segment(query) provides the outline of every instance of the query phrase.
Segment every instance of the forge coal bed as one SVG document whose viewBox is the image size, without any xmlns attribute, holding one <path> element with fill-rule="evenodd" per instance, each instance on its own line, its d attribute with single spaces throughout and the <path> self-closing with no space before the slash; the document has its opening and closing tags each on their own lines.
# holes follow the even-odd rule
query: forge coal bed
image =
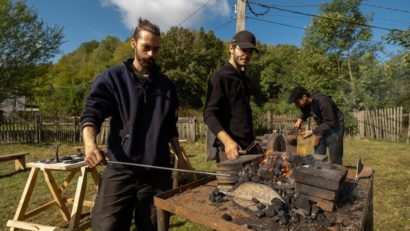
<svg viewBox="0 0 410 231">
<path fill-rule="evenodd" d="M 347 178 L 344 184 L 348 189 L 351 196 L 345 200 L 337 203 L 335 212 L 324 212 L 326 218 L 332 222 L 332 226 L 328 227 L 323 225 L 318 222 L 305 219 L 298 222 L 286 225 L 282 225 L 265 217 L 257 218 L 247 211 L 240 207 L 227 197 L 223 202 L 215 203 L 208 200 L 209 196 L 217 187 L 217 182 L 215 177 L 206 177 L 187 185 L 163 193 L 158 195 L 154 198 L 154 203 L 157 209 L 159 226 L 158 230 L 163 231 L 167 230 L 167 226 L 165 222 L 167 213 L 172 213 L 183 217 L 189 220 L 203 225 L 209 228 L 222 231 L 229 231 L 256 230 L 260 231 L 281 230 L 315 230 L 319 231 L 324 230 L 372 230 L 373 218 L 373 208 L 372 204 L 373 192 L 373 175 L 369 178 L 363 178 L 357 181 L 354 180 L 355 169 L 348 166 L 348 171 Z"/>
</svg>

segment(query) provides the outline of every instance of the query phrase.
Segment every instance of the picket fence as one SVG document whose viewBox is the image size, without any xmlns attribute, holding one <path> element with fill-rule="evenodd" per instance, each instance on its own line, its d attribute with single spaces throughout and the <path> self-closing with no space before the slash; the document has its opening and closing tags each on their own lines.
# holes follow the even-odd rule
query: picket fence
<svg viewBox="0 0 410 231">
<path fill-rule="evenodd" d="M 67 143 L 82 144 L 80 132 L 79 117 L 70 117 L 68 118 L 50 119 L 44 118 L 32 120 L 14 120 L 3 119 L 0 123 L 0 144 L 21 143 L 35 143 L 39 144 L 48 143 Z M 394 108 L 390 108 L 352 112 L 352 116 L 356 119 L 356 132 L 353 134 L 360 137 L 368 137 L 376 139 L 410 143 L 410 125 L 409 127 L 410 114 L 404 114 L 402 106 Z M 182 117 L 178 119 L 177 127 L 181 139 L 189 141 L 205 141 L 207 138 L 207 127 L 204 122 L 202 117 Z M 259 122 L 255 121 L 255 130 L 266 134 L 276 130 L 280 131 L 292 128 L 294 123 L 297 119 L 297 115 L 276 115 L 271 112 L 267 112 Z M 102 125 L 96 141 L 100 144 L 105 144 L 109 131 L 109 121 L 107 120 Z M 308 121 L 305 128 L 309 128 L 313 125 L 313 121 Z"/>
</svg>

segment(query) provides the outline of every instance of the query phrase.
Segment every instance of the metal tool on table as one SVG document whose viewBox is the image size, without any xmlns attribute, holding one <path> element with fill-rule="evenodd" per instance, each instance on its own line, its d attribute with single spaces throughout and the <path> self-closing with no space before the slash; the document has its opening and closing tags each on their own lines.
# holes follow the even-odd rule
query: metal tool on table
<svg viewBox="0 0 410 231">
<path fill-rule="evenodd" d="M 239 155 L 245 155 L 249 153 L 249 151 L 253 149 L 257 143 L 256 140 L 252 142 L 245 150 L 241 149 L 240 145 L 239 148 Z"/>
<path fill-rule="evenodd" d="M 221 176 L 231 176 L 231 174 L 223 173 L 218 173 L 202 171 L 192 170 L 185 169 L 181 169 L 166 167 L 157 166 L 142 164 L 125 162 L 108 160 L 107 163 L 125 165 L 130 166 L 147 168 L 163 170 L 174 171 L 189 173 L 202 174 L 206 175 Z"/>
<path fill-rule="evenodd" d="M 357 181 L 361 178 L 364 178 L 369 177 L 373 174 L 373 170 L 369 167 L 368 166 L 364 166 L 361 160 L 361 158 L 360 157 L 356 164 L 355 180 Z"/>
</svg>

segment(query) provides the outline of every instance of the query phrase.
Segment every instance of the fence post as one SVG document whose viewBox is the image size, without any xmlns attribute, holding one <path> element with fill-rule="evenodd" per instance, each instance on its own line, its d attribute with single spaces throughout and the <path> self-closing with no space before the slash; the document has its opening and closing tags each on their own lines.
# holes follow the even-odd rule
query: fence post
<svg viewBox="0 0 410 231">
<path fill-rule="evenodd" d="M 405 142 L 410 143 L 410 113 L 407 114 L 408 118 L 408 122 L 407 127 L 408 125 L 407 137 L 407 141 Z"/>
</svg>

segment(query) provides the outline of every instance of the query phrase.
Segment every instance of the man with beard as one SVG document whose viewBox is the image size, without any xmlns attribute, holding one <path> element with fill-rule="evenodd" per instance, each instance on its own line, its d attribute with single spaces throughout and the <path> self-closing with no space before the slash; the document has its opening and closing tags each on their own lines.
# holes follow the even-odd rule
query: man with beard
<svg viewBox="0 0 410 231">
<path fill-rule="evenodd" d="M 344 121 L 344 115 L 330 97 L 320 94 L 310 94 L 305 88 L 298 86 L 293 89 L 289 97 L 288 103 L 295 103 L 296 106 L 299 107 L 302 113 L 294 125 L 295 128 L 300 128 L 302 124 L 307 118 L 312 116 L 315 120 L 318 126 L 312 130 L 308 130 L 302 133 L 304 139 L 313 135 L 315 136 L 314 143 L 314 150 L 316 154 L 326 155 L 326 149 L 329 149 L 330 162 L 337 164 L 342 165 L 343 149 Z"/>
<path fill-rule="evenodd" d="M 245 74 L 245 67 L 250 61 L 255 51 L 257 52 L 255 35 L 248 31 L 239 31 L 233 38 L 229 46 L 230 58 L 222 67 L 212 74 L 208 82 L 208 87 L 206 101 L 204 111 L 204 120 L 211 132 L 217 136 L 212 145 L 218 149 L 214 157 L 218 163 L 229 159 L 234 159 L 238 157 L 240 149 L 245 150 L 251 145 L 255 138 L 252 120 L 252 113 L 250 105 L 250 80 Z"/>
<path fill-rule="evenodd" d="M 107 69 L 95 79 L 81 116 L 82 135 L 85 147 L 85 161 L 89 167 L 94 167 L 101 163 L 106 165 L 105 154 L 111 161 L 116 161 L 158 166 L 170 167 L 170 161 L 169 142 L 178 156 L 182 159 L 178 138 L 178 133 L 176 125 L 177 119 L 176 113 L 178 106 L 177 94 L 174 86 L 170 79 L 162 73 L 155 62 L 160 48 L 160 29 L 149 21 L 140 18 L 131 41 L 131 46 L 134 50 L 134 58 L 128 59 L 121 65 Z M 99 190 L 92 213 L 92 229 L 100 231 L 129 230 L 133 216 L 137 229 L 146 231 L 157 230 L 156 211 L 152 201 L 154 195 L 171 188 L 171 179 L 170 172 L 109 163 L 101 176 Z M 106 153 L 96 145 L 95 140 L 102 123 L 107 117 L 111 117 L 110 122 L 110 131 L 107 142 Z"/>
</svg>

